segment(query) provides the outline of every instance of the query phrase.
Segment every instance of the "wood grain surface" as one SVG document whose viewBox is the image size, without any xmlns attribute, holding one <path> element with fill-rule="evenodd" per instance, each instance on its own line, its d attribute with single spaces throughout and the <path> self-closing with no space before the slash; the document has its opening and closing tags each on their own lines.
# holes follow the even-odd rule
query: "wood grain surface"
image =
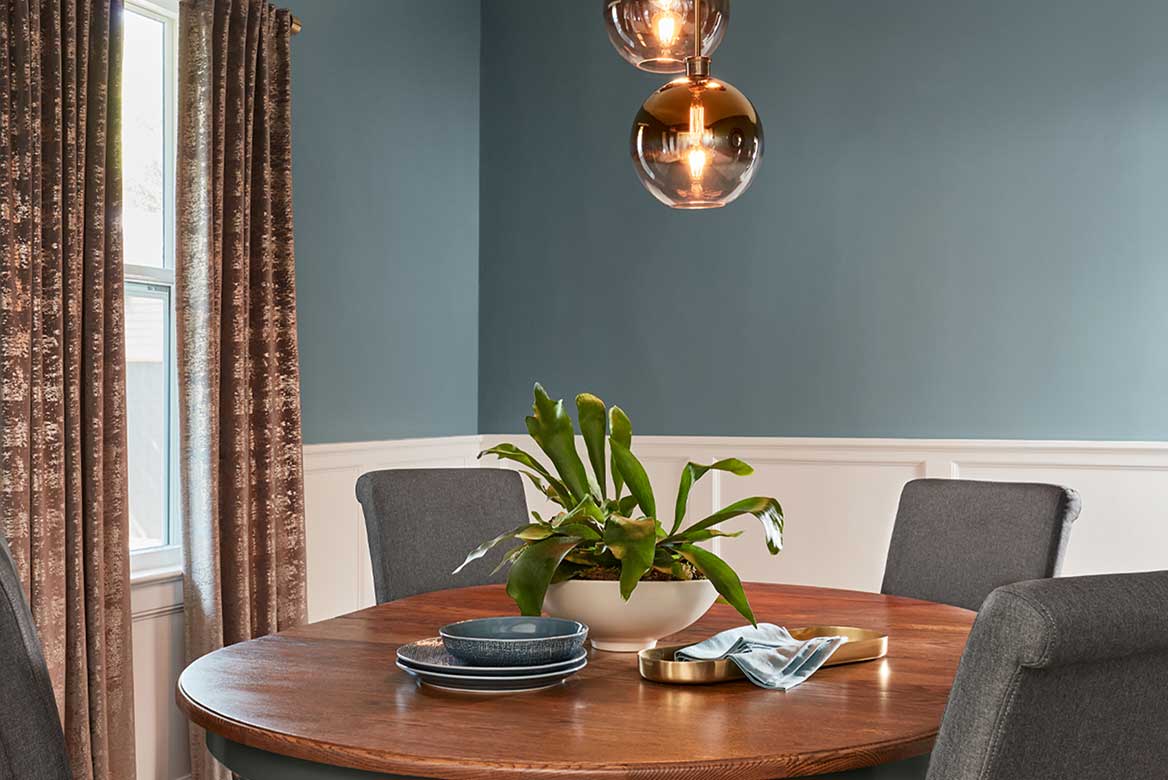
<svg viewBox="0 0 1168 780">
<path fill-rule="evenodd" d="M 827 624 L 879 629 L 890 635 L 888 656 L 882 660 L 823 669 L 804 684 L 786 693 L 763 690 L 743 681 L 706 686 L 669 686 L 640 679 L 635 655 L 592 651 L 588 667 L 561 686 L 536 692 L 490 695 L 447 692 L 422 686 L 393 666 L 395 647 L 434 634 L 441 625 L 466 618 L 516 612 L 500 585 L 448 590 L 409 598 L 223 649 L 197 660 L 181 674 L 177 692 L 178 705 L 196 724 L 245 746 L 318 763 L 384 773 L 459 780 L 514 777 L 755 779 L 796 777 L 842 771 L 922 755 L 931 749 L 974 613 L 946 605 L 868 593 L 797 586 L 747 584 L 747 592 L 759 620 L 790 626 Z M 698 640 L 743 621 L 731 608 L 717 604 L 699 623 L 665 641 Z"/>
</svg>

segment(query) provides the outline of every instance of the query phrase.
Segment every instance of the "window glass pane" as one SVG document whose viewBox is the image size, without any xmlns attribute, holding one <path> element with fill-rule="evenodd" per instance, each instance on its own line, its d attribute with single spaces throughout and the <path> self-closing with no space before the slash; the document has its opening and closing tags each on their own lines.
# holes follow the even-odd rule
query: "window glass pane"
<svg viewBox="0 0 1168 780">
<path fill-rule="evenodd" d="M 127 418 L 130 507 L 130 546 L 132 550 L 161 546 L 168 543 L 168 535 L 170 430 L 169 391 L 170 302 L 168 288 L 149 285 L 127 284 L 126 307 Z"/>
<path fill-rule="evenodd" d="M 166 264 L 164 244 L 167 200 L 164 184 L 164 165 L 166 142 L 165 57 L 166 25 L 162 22 L 128 10 L 124 13 L 123 122 L 122 128 L 124 262 L 136 265 L 162 267 Z"/>
</svg>

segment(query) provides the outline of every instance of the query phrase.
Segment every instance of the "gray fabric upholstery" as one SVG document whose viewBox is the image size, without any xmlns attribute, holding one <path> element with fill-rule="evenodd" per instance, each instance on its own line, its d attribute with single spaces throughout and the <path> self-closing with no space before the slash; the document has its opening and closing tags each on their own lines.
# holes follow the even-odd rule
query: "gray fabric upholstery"
<svg viewBox="0 0 1168 780">
<path fill-rule="evenodd" d="M 65 741 L 48 672 L 22 586 L 6 541 L 0 535 L 0 780 L 67 780 L 71 777 L 65 750 Z"/>
<path fill-rule="evenodd" d="M 902 492 L 880 592 L 940 602 L 977 610 L 991 591 L 1000 586 L 1025 580 L 1057 576 L 1071 527 L 1080 510 L 1080 500 L 1076 492 L 1059 486 L 1042 484 L 983 482 L 968 480 L 922 479 L 907 483 Z"/>
<path fill-rule="evenodd" d="M 455 469 L 384 470 L 365 474 L 358 479 L 355 491 L 364 511 L 378 604 L 412 595 L 447 588 L 504 581 L 506 573 L 490 574 L 498 558 L 497 554 L 475 562 L 457 575 L 450 574 L 473 548 L 485 541 L 523 524 L 528 516 L 522 483 L 518 472 L 502 469 Z"/>
<path fill-rule="evenodd" d="M 1168 571 L 1029 581 L 999 588 L 987 600 L 977 618 L 959 668 L 929 768 L 929 780 L 1106 780 L 1168 777 Z"/>
</svg>

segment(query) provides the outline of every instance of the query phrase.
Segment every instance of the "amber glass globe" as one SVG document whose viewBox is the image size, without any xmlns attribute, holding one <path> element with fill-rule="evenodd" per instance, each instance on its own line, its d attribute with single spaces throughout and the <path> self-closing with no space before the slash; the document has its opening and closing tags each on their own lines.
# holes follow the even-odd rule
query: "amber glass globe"
<svg viewBox="0 0 1168 780">
<path fill-rule="evenodd" d="M 610 41 L 624 59 L 642 70 L 657 73 L 680 73 L 685 71 L 685 59 L 694 54 L 694 0 L 604 0 L 604 17 Z M 709 56 L 724 38 L 729 20 L 729 0 L 701 0 L 699 10 L 701 23 L 702 55 Z"/>
<path fill-rule="evenodd" d="M 660 201 L 673 208 L 684 209 L 718 208 L 732 202 L 748 188 L 760 164 L 763 151 L 763 130 L 755 108 L 739 90 L 722 80 L 703 76 L 689 76 L 676 79 L 656 90 L 644 103 L 632 124 L 631 155 L 636 172 L 643 185 Z"/>
</svg>

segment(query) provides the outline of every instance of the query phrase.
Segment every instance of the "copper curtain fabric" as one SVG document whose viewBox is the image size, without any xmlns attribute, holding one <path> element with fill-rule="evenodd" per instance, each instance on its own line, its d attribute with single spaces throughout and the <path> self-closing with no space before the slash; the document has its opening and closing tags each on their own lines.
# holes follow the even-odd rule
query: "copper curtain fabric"
<svg viewBox="0 0 1168 780">
<path fill-rule="evenodd" d="M 185 595 L 188 657 L 193 659 L 225 645 L 257 637 L 301 623 L 306 613 L 302 459 L 296 326 L 291 173 L 290 13 L 260 0 L 183 0 L 180 18 L 180 101 L 177 259 L 181 450 L 185 535 Z M 192 728 L 193 780 L 228 776 L 206 753 L 199 730 Z"/>
<path fill-rule="evenodd" d="M 0 521 L 26 587 L 62 717 L 75 780 L 124 780 L 135 775 L 129 572 L 120 167 L 121 0 L 0 0 L 0 423 Z"/>
</svg>

